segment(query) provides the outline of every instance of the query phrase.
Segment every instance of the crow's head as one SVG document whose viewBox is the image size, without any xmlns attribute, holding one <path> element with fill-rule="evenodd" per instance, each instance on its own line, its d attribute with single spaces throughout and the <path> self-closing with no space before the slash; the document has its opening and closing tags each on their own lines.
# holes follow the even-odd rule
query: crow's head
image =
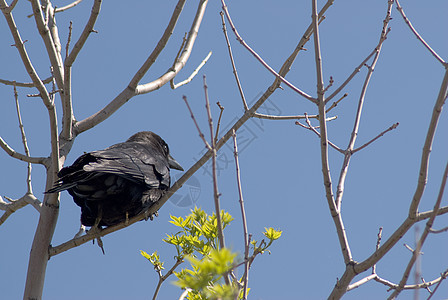
<svg viewBox="0 0 448 300">
<path fill-rule="evenodd" d="M 135 134 L 130 137 L 126 142 L 136 142 L 146 144 L 148 144 L 157 149 L 167 157 L 169 163 L 169 167 L 173 169 L 178 169 L 176 170 L 185 171 L 182 167 L 170 154 L 169 148 L 166 142 L 158 135 L 150 131 L 143 131 Z"/>
</svg>

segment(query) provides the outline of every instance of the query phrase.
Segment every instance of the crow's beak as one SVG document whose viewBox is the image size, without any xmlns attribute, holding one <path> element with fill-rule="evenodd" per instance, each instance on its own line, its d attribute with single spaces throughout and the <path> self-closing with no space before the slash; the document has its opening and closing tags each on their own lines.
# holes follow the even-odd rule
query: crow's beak
<svg viewBox="0 0 448 300">
<path fill-rule="evenodd" d="M 184 170 L 180 164 L 170 155 L 168 155 L 169 168 L 170 167 L 172 169 L 181 170 L 179 171 L 184 171 Z"/>
</svg>

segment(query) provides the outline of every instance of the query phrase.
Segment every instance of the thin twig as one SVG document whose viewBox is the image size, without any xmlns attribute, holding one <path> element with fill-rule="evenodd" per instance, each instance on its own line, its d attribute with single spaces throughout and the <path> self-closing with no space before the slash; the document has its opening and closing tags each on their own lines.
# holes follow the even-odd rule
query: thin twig
<svg viewBox="0 0 448 300">
<path fill-rule="evenodd" d="M 93 31 L 94 26 L 98 18 L 101 8 L 101 0 L 95 0 L 93 4 L 89 18 L 80 36 L 74 46 L 67 58 L 65 62 L 65 66 L 71 67 L 76 59 L 81 50 L 85 44 L 88 38 Z M 67 47 L 68 49 L 68 44 Z"/>
<path fill-rule="evenodd" d="M 306 116 L 304 115 L 296 115 L 284 116 L 268 115 L 259 113 L 255 113 L 254 112 L 253 117 L 261 119 L 278 120 L 289 120 L 306 119 Z M 318 117 L 318 115 L 308 115 L 308 118 L 313 119 L 317 119 Z M 329 120 L 333 120 L 337 118 L 335 115 L 334 117 L 326 119 Z"/>
<path fill-rule="evenodd" d="M 434 295 L 441 284 L 443 280 L 445 280 L 448 276 L 448 270 L 444 270 L 446 271 L 442 273 L 440 277 L 440 281 L 439 281 L 434 289 L 430 295 L 427 299 L 428 300 L 430 300 L 432 297 Z"/>
<path fill-rule="evenodd" d="M 349 285 L 347 288 L 347 292 L 356 288 L 357 288 L 373 279 L 375 279 L 377 278 L 377 274 L 374 273 L 354 283 Z"/>
<path fill-rule="evenodd" d="M 182 50 L 183 50 L 187 40 L 188 32 L 185 32 L 184 36 L 183 36 L 181 45 L 175 59 L 174 58 L 173 66 L 173 68 L 175 64 L 178 60 L 182 52 Z"/>
<path fill-rule="evenodd" d="M 31 157 L 17 152 L 12 148 L 4 141 L 2 137 L 0 137 L 0 146 L 6 153 L 12 157 L 23 161 L 32 163 L 37 164 L 47 165 L 47 158 L 45 157 Z"/>
<path fill-rule="evenodd" d="M 220 113 L 218 119 L 215 135 L 214 140 L 215 146 L 218 140 L 219 132 L 219 131 L 221 123 L 221 119 L 223 114 L 224 108 L 220 103 L 219 101 L 216 103 L 220 110 Z"/>
<path fill-rule="evenodd" d="M 208 93 L 208 87 L 206 81 L 206 77 L 207 76 L 203 75 L 203 81 L 205 97 L 207 114 L 210 132 L 210 136 L 212 156 L 212 169 L 213 179 L 214 201 L 216 217 L 218 233 L 218 237 L 220 249 L 225 249 L 225 243 L 222 222 L 221 216 L 220 199 L 219 200 L 220 194 L 218 188 L 217 168 L 217 164 L 216 160 L 217 154 L 216 142 L 214 137 L 213 122 L 211 113 L 210 104 Z M 225 274 L 224 279 L 226 284 L 230 285 L 229 277 Z"/>
<path fill-rule="evenodd" d="M 328 86 L 324 88 L 323 93 L 325 93 L 329 90 L 328 89 L 332 87 L 334 83 L 333 77 L 331 75 L 330 77 L 329 84 Z"/>
<path fill-rule="evenodd" d="M 377 241 L 375 249 L 376 252 L 379 248 L 381 243 L 382 236 L 382 233 L 383 227 L 380 227 L 379 230 L 377 237 Z M 372 274 L 376 274 L 376 265 L 375 263 L 372 267 Z"/>
<path fill-rule="evenodd" d="M 179 257 L 178 256 L 176 262 L 170 269 L 166 274 L 162 276 L 161 271 L 157 272 L 159 273 L 159 280 L 155 291 L 153 296 L 153 300 L 156 300 L 159 291 L 162 284 L 167 278 L 173 274 L 175 269 L 182 263 L 183 263 L 183 259 Z"/>
<path fill-rule="evenodd" d="M 24 83 L 15 81 L 11 81 L 2 79 L 0 79 L 0 83 L 7 85 L 10 85 L 20 87 L 24 87 L 31 88 L 35 87 L 35 84 L 31 82 L 29 83 Z M 49 77 L 43 80 L 42 81 L 43 84 L 46 84 L 51 82 L 53 78 L 51 77 Z"/>
<path fill-rule="evenodd" d="M 74 7 L 79 4 L 79 3 L 83 1 L 81 0 L 77 0 L 65 6 L 57 8 L 56 7 L 54 11 L 55 13 L 62 12 L 69 9 Z"/>
<path fill-rule="evenodd" d="M 426 287 L 425 288 L 431 296 L 432 292 L 431 290 L 428 286 Z M 425 279 L 422 277 L 421 278 L 422 283 L 426 283 Z"/>
<path fill-rule="evenodd" d="M 428 210 L 430 211 L 422 212 L 418 213 L 418 214 L 416 218 L 416 222 L 418 222 L 430 218 L 433 212 L 432 210 Z M 437 213 L 438 216 L 443 215 L 448 213 L 448 206 L 444 206 L 440 208 L 439 209 Z"/>
<path fill-rule="evenodd" d="M 448 67 L 447 63 L 436 53 L 422 37 L 415 29 L 410 21 L 405 14 L 403 9 L 398 0 L 395 0 L 396 4 L 398 10 L 402 16 L 405 22 L 414 34 L 418 40 L 420 40 L 422 44 L 426 47 L 435 58 L 446 68 Z"/>
<path fill-rule="evenodd" d="M 53 9 L 50 2 L 45 2 L 44 1 L 45 5 L 41 5 L 40 1 L 36 0 L 30 0 L 32 7 L 34 13 L 33 14 L 37 27 L 45 46 L 49 60 L 53 69 L 54 75 L 58 88 L 63 90 L 63 85 L 64 71 L 62 63 L 62 59 L 60 55 L 60 47 L 59 38 L 57 32 L 57 28 L 55 28 L 55 24 L 53 21 Z M 44 14 L 43 9 L 47 11 L 44 19 Z M 62 90 L 61 91 L 61 98 L 62 96 Z"/>
<path fill-rule="evenodd" d="M 318 126 L 312 126 L 311 123 L 307 117 L 307 114 L 306 114 L 304 115 L 307 123 L 307 125 L 302 124 L 298 121 L 295 122 L 295 124 L 300 126 L 313 132 L 320 138 L 320 132 L 315 129 L 320 127 Z M 337 151 L 343 154 L 344 154 L 344 150 L 343 150 L 339 147 L 330 141 L 328 139 L 328 144 Z M 329 120 L 335 119 L 335 117 L 328 119 L 327 118 L 327 122 Z"/>
<path fill-rule="evenodd" d="M 432 233 L 436 234 L 448 231 L 448 226 L 441 229 L 437 230 L 431 228 L 430 231 L 430 233 Z"/>
<path fill-rule="evenodd" d="M 184 37 L 183 37 L 181 45 L 176 56 L 174 60 L 172 68 L 174 66 L 178 60 L 181 54 L 187 40 L 187 36 L 188 34 L 189 33 L 185 32 Z M 170 85 L 173 90 L 174 88 L 174 78 L 170 80 Z"/>
<path fill-rule="evenodd" d="M 446 279 L 446 273 L 444 279 L 443 274 L 441 276 L 431 281 L 427 282 L 419 283 L 420 284 L 405 285 L 402 290 L 406 290 L 425 289 L 433 285 L 438 284 L 445 279 Z M 393 290 L 398 289 L 399 285 L 382 278 L 379 276 L 375 274 L 376 276 L 377 277 L 373 278 L 374 280 L 390 288 L 389 290 Z M 434 290 L 433 293 L 435 292 Z"/>
<path fill-rule="evenodd" d="M 346 92 L 340 99 L 336 101 L 327 109 L 326 108 L 326 113 L 330 112 L 330 111 L 338 105 L 340 101 L 342 101 L 346 96 L 347 98 L 348 94 Z M 327 100 L 326 102 L 328 102 Z"/>
<path fill-rule="evenodd" d="M 412 247 L 405 243 L 404 242 L 403 246 L 412 253 L 415 251 Z"/>
<path fill-rule="evenodd" d="M 242 217 L 242 221 L 244 238 L 245 248 L 244 254 L 245 266 L 244 264 L 245 269 L 243 283 L 243 300 L 246 300 L 247 294 L 248 281 L 249 267 L 248 263 L 249 249 L 250 243 L 249 245 L 248 233 L 244 203 L 242 191 L 240 172 L 238 155 L 238 151 L 236 135 L 235 131 L 233 131 L 234 151 L 235 162 L 236 168 L 236 176 L 239 196 L 239 200 Z"/>
<path fill-rule="evenodd" d="M 352 150 L 352 154 L 353 154 L 361 150 L 369 145 L 381 137 L 388 132 L 396 128 L 400 124 L 397 122 L 379 134 L 374 138 L 368 142 L 361 146 L 357 148 Z"/>
<path fill-rule="evenodd" d="M 186 84 L 190 83 L 200 70 L 207 62 L 210 57 L 211 57 L 212 53 L 212 51 L 210 51 L 206 57 L 202 61 L 198 66 L 187 79 L 177 84 L 174 83 L 174 77 L 170 82 L 171 88 L 174 89 L 175 89 Z"/>
<path fill-rule="evenodd" d="M 39 213 L 41 210 L 42 203 L 32 194 L 28 193 L 27 192 L 24 196 L 19 199 L 15 200 L 5 197 L 9 202 L 5 202 L 1 196 L 0 197 L 0 210 L 6 211 L 5 212 L 0 218 L 0 225 L 2 225 L 10 215 L 19 209 L 24 207 L 29 204 L 31 204 Z"/>
<path fill-rule="evenodd" d="M 298 88 L 292 84 L 279 74 L 272 68 L 253 50 L 241 37 L 237 31 L 233 23 L 227 8 L 227 6 L 224 0 L 221 0 L 223 10 L 229 23 L 229 24 L 237 39 L 259 62 L 268 70 L 275 76 L 289 87 L 294 91 L 313 103 L 316 103 L 316 99 L 312 97 Z"/>
<path fill-rule="evenodd" d="M 219 199 L 220 195 L 218 190 L 217 169 L 216 157 L 217 155 L 216 143 L 214 137 L 213 122 L 211 112 L 209 99 L 208 92 L 208 87 L 206 81 L 206 77 L 204 74 L 203 79 L 204 91 L 205 95 L 207 116 L 208 116 L 208 122 L 210 130 L 210 137 L 212 154 L 212 166 L 213 178 L 214 196 L 214 200 L 216 216 L 218 232 L 218 237 L 221 250 L 225 247 L 224 235 L 223 232 L 221 216 L 220 202 Z"/>
<path fill-rule="evenodd" d="M 190 113 L 190 115 L 198 131 L 200 137 L 203 141 L 207 149 L 211 150 L 211 146 L 210 145 L 205 138 L 205 137 L 200 128 L 197 122 L 195 117 L 194 116 L 192 109 L 191 109 L 187 100 L 187 98 L 184 94 L 183 98 L 184 102 L 185 102 L 188 109 Z"/>
<path fill-rule="evenodd" d="M 25 155 L 29 157 L 30 157 L 30 153 L 27 142 L 25 131 L 22 120 L 21 115 L 19 103 L 18 99 L 18 95 L 16 86 L 14 84 L 14 95 L 16 107 L 17 117 L 18 117 L 19 129 L 21 133 L 22 141 L 24 147 Z M 30 162 L 28 162 L 27 165 L 27 177 L 26 181 L 27 189 L 27 193 L 32 194 L 32 190 L 31 177 L 32 166 Z"/>
<path fill-rule="evenodd" d="M 367 62 L 369 61 L 372 56 L 376 54 L 378 50 L 382 45 L 387 38 L 388 33 L 390 32 L 390 28 L 387 29 L 387 30 L 379 41 L 378 43 L 369 55 L 360 63 L 348 77 L 331 95 L 326 98 L 326 103 L 328 103 L 332 99 L 354 78 L 357 73 L 359 73 L 362 67 L 367 66 Z"/>
<path fill-rule="evenodd" d="M 69 55 L 69 48 L 71 40 L 72 34 L 72 27 L 73 23 L 74 22 L 70 21 L 69 26 L 69 30 L 66 46 L 66 60 Z"/>
<path fill-rule="evenodd" d="M 247 103 L 238 75 L 235 64 L 231 48 L 230 42 L 228 38 L 225 22 L 224 14 L 221 10 L 220 14 L 222 22 L 222 28 L 225 38 L 231 63 L 233 71 L 233 72 L 237 85 L 241 98 L 243 102 L 244 110 L 246 111 L 249 109 Z"/>
</svg>

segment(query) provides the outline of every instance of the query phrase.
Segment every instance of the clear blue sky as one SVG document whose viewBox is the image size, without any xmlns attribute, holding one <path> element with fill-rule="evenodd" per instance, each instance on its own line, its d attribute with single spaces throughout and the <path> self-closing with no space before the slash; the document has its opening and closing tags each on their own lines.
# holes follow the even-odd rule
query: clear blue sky
<svg viewBox="0 0 448 300">
<path fill-rule="evenodd" d="M 325 199 L 321 173 L 319 141 L 313 133 L 295 125 L 293 121 L 257 120 L 248 121 L 238 134 L 243 188 L 250 234 L 260 241 L 265 226 L 283 230 L 283 237 L 271 247 L 272 255 L 258 256 L 250 272 L 250 299 L 325 299 L 345 269 L 335 230 Z M 378 228 L 383 226 L 383 240 L 387 238 L 405 218 L 417 181 L 421 152 L 430 116 L 443 76 L 443 68 L 414 37 L 394 8 L 390 31 L 369 87 L 358 139 L 358 147 L 397 121 L 399 127 L 353 157 L 347 179 L 342 211 L 353 256 L 358 261 L 365 259 L 374 250 Z M 167 86 L 149 94 L 135 97 L 105 122 L 78 137 L 66 162 L 70 164 L 81 154 L 123 141 L 137 131 L 150 130 L 159 134 L 167 141 L 174 156 L 187 170 L 205 149 L 182 99 L 186 94 L 203 130 L 207 130 L 201 75 L 206 74 L 211 102 L 220 101 L 225 108 L 221 125 L 224 131 L 244 110 L 234 81 L 221 26 L 220 1 L 210 1 L 192 55 L 176 82 L 187 78 L 209 51 L 214 51 L 210 60 L 190 84 L 173 91 Z M 140 249 L 150 252 L 157 250 L 168 269 L 174 262 L 175 251 L 161 240 L 177 229 L 168 222 L 170 214 L 184 217 L 195 204 L 210 213 L 214 210 L 209 164 L 196 173 L 193 179 L 178 192 L 176 199 L 186 200 L 181 205 L 169 200 L 154 221 L 142 222 L 103 238 L 106 255 L 95 245 L 88 243 L 52 258 L 49 262 L 43 296 L 48 299 L 151 299 L 158 277 L 152 267 L 139 253 Z M 177 1 L 134 1 L 130 3 L 105 1 L 95 28 L 99 33 L 91 35 L 73 67 L 73 103 L 76 119 L 81 120 L 102 108 L 122 90 L 156 44 Z M 323 66 L 326 85 L 331 75 L 337 87 L 377 44 L 387 5 L 385 1 L 337 1 L 328 11 L 321 27 Z M 228 1 L 229 10 L 241 35 L 274 69 L 278 69 L 291 52 L 311 21 L 311 1 Z M 31 206 L 14 213 L 1 227 L 0 291 L 2 300 L 22 298 L 30 248 L 39 216 Z M 403 1 L 402 5 L 415 26 L 432 47 L 447 61 L 448 43 L 446 37 L 448 2 L 437 0 L 430 3 Z M 232 151 L 230 143 L 220 150 L 219 186 L 222 206 L 236 218 L 226 232 L 227 244 L 235 251 L 243 253 L 243 239 Z M 36 90 L 19 89 L 23 120 L 32 156 L 47 156 L 50 151 L 47 113 L 39 98 L 26 98 Z M 275 79 L 229 33 L 242 84 L 248 101 L 254 101 Z M 330 140 L 341 147 L 346 147 L 353 124 L 357 101 L 365 73 L 365 68 L 343 92 L 350 94 L 330 114 L 339 117 L 328 124 Z M 20 1 L 13 13 L 29 54 L 41 78 L 49 77 L 49 64 L 33 19 L 25 17 L 32 13 L 28 1 Z M 428 185 L 420 208 L 421 212 L 432 208 L 439 186 L 448 151 L 448 120 L 445 113 L 440 121 L 431 157 Z M 185 32 L 189 30 L 197 4 L 188 1 L 168 46 L 142 81 L 148 82 L 165 72 L 171 65 Z M 0 78 L 25 82 L 30 81 L 21 63 L 3 16 L 0 20 Z M 0 195 L 15 198 L 21 197 L 25 191 L 26 164 L 16 161 L 0 150 Z M 23 152 L 15 114 L 12 87 L 0 85 L 0 134 L 13 148 Z M 448 267 L 446 261 L 447 235 L 430 236 L 423 250 L 422 269 L 425 280 L 432 280 Z M 286 88 L 275 92 L 260 112 L 287 115 L 317 112 L 314 106 Z M 376 268 L 380 276 L 394 282 L 398 282 L 411 254 L 402 244 L 414 245 L 414 232 L 410 231 Z M 286 78 L 314 97 L 316 88 L 313 44 L 308 43 Z M 78 229 L 80 211 L 67 193 L 62 193 L 58 225 L 52 243 L 56 245 L 71 239 Z M 77 39 L 91 11 L 91 1 L 84 1 L 76 7 L 56 16 L 63 45 L 67 40 L 69 20 L 73 20 L 73 40 Z M 385 299 L 387 287 L 372 282 L 346 294 L 345 299 Z M 45 175 L 42 166 L 33 166 L 34 195 L 43 199 Z M 330 163 L 334 185 L 337 181 L 343 156 L 330 149 Z M 182 291 L 167 281 L 161 290 L 159 299 L 177 299 Z M 441 285 L 437 299 L 448 296 L 448 282 Z M 447 226 L 448 217 L 437 218 L 436 228 Z M 411 293 L 403 293 L 401 299 L 410 299 Z M 213 106 L 215 121 L 219 110 Z"/>
</svg>

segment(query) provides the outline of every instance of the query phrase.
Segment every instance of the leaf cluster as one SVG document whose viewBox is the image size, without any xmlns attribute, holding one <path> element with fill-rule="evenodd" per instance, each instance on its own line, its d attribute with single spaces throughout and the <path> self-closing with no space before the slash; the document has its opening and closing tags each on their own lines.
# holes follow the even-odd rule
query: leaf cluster
<svg viewBox="0 0 448 300">
<path fill-rule="evenodd" d="M 141 254 L 153 265 L 156 271 L 163 280 L 172 273 L 178 278 L 175 284 L 189 291 L 187 298 L 191 300 L 216 299 L 243 299 L 242 284 L 244 276 L 238 281 L 232 274 L 233 270 L 246 262 L 250 265 L 258 254 L 263 254 L 271 246 L 273 242 L 281 237 L 282 231 L 276 230 L 271 227 L 265 229 L 264 235 L 268 240 L 263 239 L 259 242 L 251 240 L 251 256 L 241 262 L 235 262 L 237 254 L 226 248 L 219 248 L 217 219 L 215 213 L 209 215 L 202 209 L 195 207 L 188 216 L 182 217 L 170 216 L 170 222 L 178 228 L 177 232 L 166 237 L 163 241 L 174 246 L 177 253 L 176 257 L 177 263 L 168 271 L 168 275 L 162 276 L 163 265 L 157 252 L 149 254 L 141 250 Z M 222 209 L 221 218 L 223 230 L 233 221 L 233 217 Z M 191 268 L 185 268 L 178 272 L 173 270 L 186 259 L 191 264 Z M 233 279 L 228 285 L 223 279 L 228 279 L 230 274 Z"/>
<path fill-rule="evenodd" d="M 198 253 L 202 256 L 208 256 L 212 249 L 218 249 L 219 242 L 218 239 L 218 230 L 217 219 L 215 213 L 209 216 L 206 212 L 199 208 L 195 207 L 185 218 L 182 217 L 170 216 L 171 220 L 170 222 L 181 230 L 172 235 L 168 235 L 163 241 L 176 247 L 177 255 L 182 257 L 186 255 L 191 255 L 195 258 Z M 234 218 L 228 213 L 223 210 L 221 212 L 221 217 L 223 229 L 227 227 Z"/>
</svg>

